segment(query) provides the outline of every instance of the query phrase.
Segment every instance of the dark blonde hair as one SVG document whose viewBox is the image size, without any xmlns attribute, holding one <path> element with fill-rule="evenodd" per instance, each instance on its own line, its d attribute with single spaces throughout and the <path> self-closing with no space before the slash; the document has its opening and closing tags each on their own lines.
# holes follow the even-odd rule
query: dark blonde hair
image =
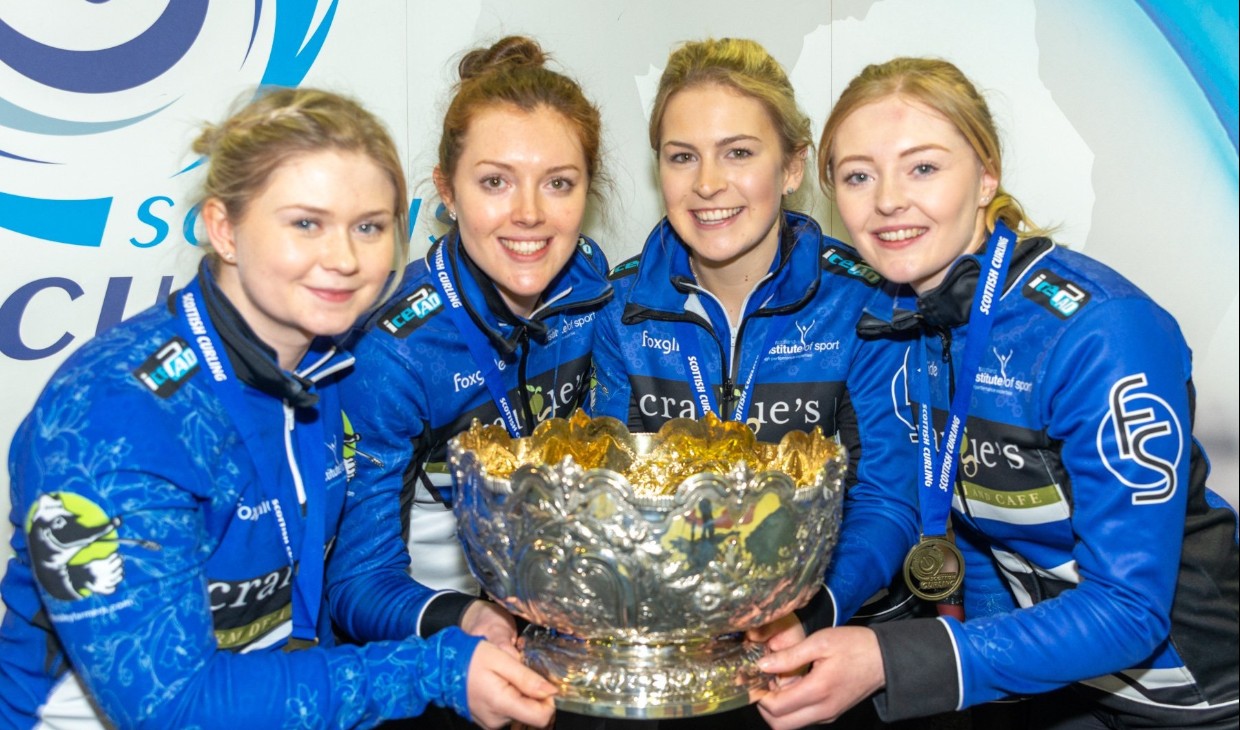
<svg viewBox="0 0 1240 730">
<path fill-rule="evenodd" d="M 601 157 L 601 116 L 597 107 L 587 99 L 578 83 L 566 76 L 546 67 L 549 57 L 535 40 L 522 36 L 506 36 L 488 47 L 474 49 L 464 56 L 458 66 L 459 80 L 444 118 L 439 148 L 438 166 L 444 182 L 450 186 L 471 121 L 482 111 L 500 105 L 509 105 L 528 113 L 544 106 L 560 114 L 576 132 L 585 157 L 590 193 L 595 194 L 605 179 Z"/>
<path fill-rule="evenodd" d="M 403 265 L 408 249 L 408 217 L 406 180 L 396 147 L 383 123 L 354 100 L 332 92 L 309 88 L 274 88 L 261 91 L 219 124 L 206 124 L 191 148 L 208 159 L 208 166 L 200 201 L 218 198 L 233 221 L 243 217 L 250 202 L 262 192 L 273 172 L 292 156 L 326 150 L 339 150 L 364 154 L 389 176 L 395 191 L 393 203 L 395 247 L 393 268 Z M 208 257 L 215 256 L 208 246 Z"/>
<path fill-rule="evenodd" d="M 1003 220 L 1013 231 L 1022 232 L 1024 237 L 1045 232 L 1030 221 L 1018 201 L 1002 188 L 1002 158 L 998 133 L 987 103 L 971 81 L 952 63 L 935 58 L 898 57 L 881 64 L 869 64 L 849 83 L 834 106 L 827 120 L 819 143 L 818 169 L 820 185 L 830 198 L 834 192 L 834 142 L 843 121 L 858 108 L 894 95 L 916 102 L 940 114 L 962 134 L 978 157 L 985 170 L 1000 183 L 985 211 L 986 229 L 992 231 L 997 220 Z"/>
<path fill-rule="evenodd" d="M 705 84 L 715 84 L 730 88 L 761 103 L 766 110 L 779 135 L 785 166 L 794 156 L 813 145 L 810 119 L 798 106 L 793 88 L 782 66 L 757 42 L 746 39 L 723 38 L 687 42 L 672 52 L 660 80 L 650 117 L 649 136 L 651 147 L 658 152 L 662 122 L 668 101 L 679 91 Z"/>
</svg>

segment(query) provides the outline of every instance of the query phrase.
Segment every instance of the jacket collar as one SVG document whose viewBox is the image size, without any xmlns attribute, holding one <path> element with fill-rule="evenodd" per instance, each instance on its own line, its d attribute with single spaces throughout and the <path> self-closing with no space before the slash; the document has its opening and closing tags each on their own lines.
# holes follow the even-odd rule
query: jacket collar
<svg viewBox="0 0 1240 730">
<path fill-rule="evenodd" d="M 889 333 L 906 331 L 923 326 L 939 329 L 958 327 L 969 322 L 973 299 L 982 266 L 984 251 L 959 257 L 951 266 L 941 284 L 917 297 L 907 285 L 886 285 L 885 289 L 888 295 L 877 300 L 867 307 L 857 326 L 858 333 L 866 337 L 881 336 Z M 1005 282 L 1003 296 L 1005 296 L 1025 278 L 1031 267 L 1056 246 L 1050 239 L 1039 237 L 1021 241 L 1015 251 Z"/>
<path fill-rule="evenodd" d="M 278 364 L 275 351 L 259 338 L 220 288 L 205 259 L 200 265 L 198 276 L 206 310 L 223 344 L 227 356 L 239 380 L 263 393 L 288 402 L 293 407 L 299 408 L 315 406 L 319 396 L 312 391 L 315 383 L 322 378 L 354 363 L 352 356 L 338 347 L 332 338 L 322 337 L 314 338 L 296 373 L 285 371 Z"/>
<path fill-rule="evenodd" d="M 576 248 L 565 266 L 552 280 L 545 291 L 540 303 L 528 318 L 517 315 L 509 308 L 490 279 L 467 254 L 460 241 L 458 228 L 454 227 L 431 247 L 426 256 L 427 267 L 433 271 L 433 259 L 439 246 L 445 247 L 448 275 L 472 321 L 486 336 L 500 354 L 506 356 L 515 352 L 522 339 L 527 338 L 544 341 L 546 337 L 546 320 L 567 309 L 601 304 L 610 298 L 612 289 L 607 279 L 597 244 L 583 236 L 579 238 Z"/>
<path fill-rule="evenodd" d="M 690 267 L 688 248 L 665 217 L 654 229 L 644 245 L 635 282 L 630 291 L 625 320 L 642 311 L 662 313 L 673 317 L 683 315 L 689 296 L 699 289 Z M 757 308 L 745 313 L 746 317 L 756 311 L 775 312 L 799 306 L 815 295 L 820 279 L 820 257 L 823 239 L 820 227 L 812 218 L 792 211 L 784 211 L 781 223 L 779 251 L 771 266 L 770 273 L 756 302 Z"/>
</svg>

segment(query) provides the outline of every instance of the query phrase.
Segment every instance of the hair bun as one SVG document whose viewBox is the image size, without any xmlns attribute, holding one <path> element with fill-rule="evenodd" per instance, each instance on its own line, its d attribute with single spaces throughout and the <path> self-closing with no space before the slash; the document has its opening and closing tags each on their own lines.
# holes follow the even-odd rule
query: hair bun
<svg viewBox="0 0 1240 730">
<path fill-rule="evenodd" d="M 191 150 L 196 154 L 203 156 L 211 156 L 213 153 L 222 135 L 222 130 L 220 125 L 206 123 L 202 125 L 199 134 L 191 145 Z"/>
<path fill-rule="evenodd" d="M 459 79 L 463 81 L 487 74 L 524 67 L 542 67 L 547 59 L 547 55 L 536 41 L 524 36 L 507 36 L 494 43 L 488 48 L 480 48 L 469 52 L 462 59 L 458 67 Z"/>
</svg>

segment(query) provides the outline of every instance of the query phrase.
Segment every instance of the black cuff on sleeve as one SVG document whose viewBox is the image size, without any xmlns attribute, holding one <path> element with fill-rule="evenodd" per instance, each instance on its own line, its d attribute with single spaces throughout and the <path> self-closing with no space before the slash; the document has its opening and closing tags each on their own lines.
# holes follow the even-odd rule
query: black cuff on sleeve
<svg viewBox="0 0 1240 730">
<path fill-rule="evenodd" d="M 877 624 L 870 627 L 877 635 L 884 666 L 886 687 L 874 695 L 874 702 L 880 717 L 885 723 L 933 715 L 956 710 L 960 696 L 957 657 L 948 627 L 937 619 L 915 619 Z"/>
<path fill-rule="evenodd" d="M 458 625 L 465 610 L 474 600 L 481 600 L 475 596 L 453 592 L 446 592 L 434 597 L 427 603 L 418 627 L 419 637 L 426 638 L 445 628 Z"/>
<path fill-rule="evenodd" d="M 834 601 L 829 591 L 824 586 L 816 593 L 805 606 L 795 610 L 795 614 L 801 622 L 803 628 L 807 636 L 821 629 L 835 626 L 835 606 Z"/>
</svg>

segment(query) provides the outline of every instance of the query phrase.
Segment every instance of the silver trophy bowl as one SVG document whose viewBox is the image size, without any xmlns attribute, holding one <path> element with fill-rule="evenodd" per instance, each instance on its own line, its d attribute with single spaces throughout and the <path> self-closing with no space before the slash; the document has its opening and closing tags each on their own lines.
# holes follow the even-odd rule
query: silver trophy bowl
<svg viewBox="0 0 1240 730">
<path fill-rule="evenodd" d="M 755 471 L 747 461 L 711 462 L 712 469 L 663 486 L 664 495 L 635 488 L 620 468 L 584 468 L 580 462 L 599 461 L 627 466 L 658 448 L 665 434 L 629 434 L 618 420 L 575 418 L 552 426 L 569 445 L 531 452 L 525 439 L 509 439 L 509 453 L 557 461 L 522 464 L 505 477 L 494 476 L 494 442 L 502 446 L 508 435 L 490 426 L 486 454 L 479 447 L 478 426 L 449 443 L 449 465 L 457 487 L 458 533 L 473 573 L 492 598 L 532 624 L 523 632 L 525 661 L 560 687 L 556 703 L 561 709 L 596 716 L 656 719 L 708 714 L 749 704 L 771 680 L 755 666 L 764 648 L 746 640 L 743 632 L 767 623 L 804 604 L 819 589 L 838 534 L 846 453 L 833 443 L 825 459 L 821 448 L 801 485 L 781 470 Z M 606 457 L 580 457 L 600 430 L 610 435 Z M 710 449 L 711 437 L 703 423 L 680 418 L 682 427 L 698 431 Z"/>
</svg>

